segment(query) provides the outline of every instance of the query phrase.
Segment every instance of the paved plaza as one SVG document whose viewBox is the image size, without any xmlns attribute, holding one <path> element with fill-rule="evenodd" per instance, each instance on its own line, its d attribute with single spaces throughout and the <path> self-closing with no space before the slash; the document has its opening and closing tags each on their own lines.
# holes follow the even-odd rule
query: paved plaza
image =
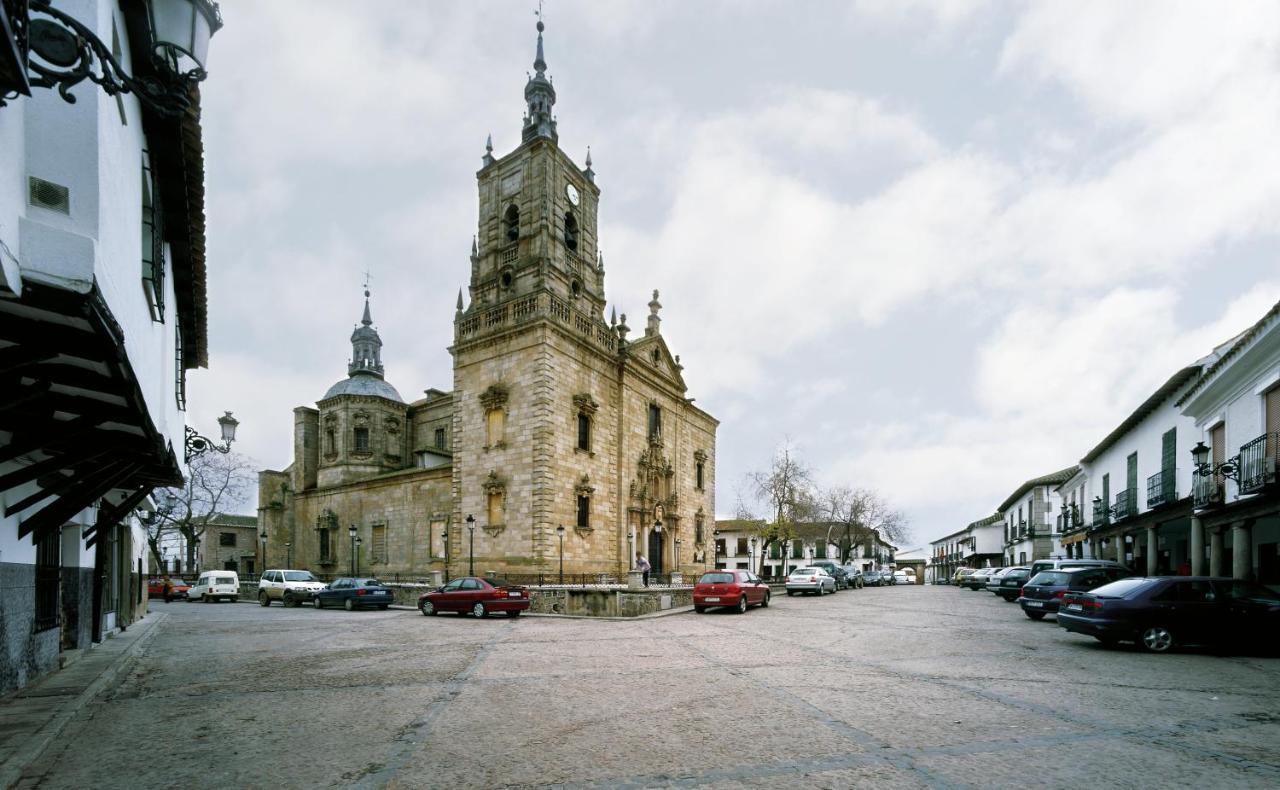
<svg viewBox="0 0 1280 790">
<path fill-rule="evenodd" d="M 944 587 L 895 587 L 800 598 L 775 597 L 770 608 L 747 613 L 679 614 L 627 622 L 541 617 L 475 619 L 448 615 L 428 619 L 411 610 L 352 612 L 248 605 L 151 604 L 167 615 L 119 685 L 85 708 L 54 746 L 26 771 L 21 787 L 163 787 L 200 788 L 569 786 L 574 787 L 1064 787 L 1276 787 L 1280 777 L 1280 659 L 1195 652 L 1153 657 L 1131 649 L 1111 650 L 1045 622 L 1034 622 L 992 595 Z"/>
</svg>

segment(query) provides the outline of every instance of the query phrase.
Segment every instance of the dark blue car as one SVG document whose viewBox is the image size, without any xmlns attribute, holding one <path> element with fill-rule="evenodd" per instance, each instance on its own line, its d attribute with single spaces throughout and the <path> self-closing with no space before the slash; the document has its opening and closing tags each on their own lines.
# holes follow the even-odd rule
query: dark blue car
<svg viewBox="0 0 1280 790">
<path fill-rule="evenodd" d="M 359 608 L 376 608 L 385 610 L 393 601 L 393 591 L 374 578 L 361 578 L 343 577 L 335 580 L 325 588 L 315 593 L 313 601 L 316 609 L 341 606 L 349 611 Z"/>
</svg>

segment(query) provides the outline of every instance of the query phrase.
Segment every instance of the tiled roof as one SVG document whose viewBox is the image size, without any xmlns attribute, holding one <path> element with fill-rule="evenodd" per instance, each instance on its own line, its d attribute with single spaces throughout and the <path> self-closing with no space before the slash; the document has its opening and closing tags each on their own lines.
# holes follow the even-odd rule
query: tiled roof
<svg viewBox="0 0 1280 790">
<path fill-rule="evenodd" d="M 1063 483 L 1075 474 L 1079 468 L 1077 465 L 1046 475 L 1028 480 L 1023 483 L 997 508 L 1002 513 L 1014 502 L 1025 493 L 1033 488 L 1043 485 L 1057 485 Z"/>
</svg>

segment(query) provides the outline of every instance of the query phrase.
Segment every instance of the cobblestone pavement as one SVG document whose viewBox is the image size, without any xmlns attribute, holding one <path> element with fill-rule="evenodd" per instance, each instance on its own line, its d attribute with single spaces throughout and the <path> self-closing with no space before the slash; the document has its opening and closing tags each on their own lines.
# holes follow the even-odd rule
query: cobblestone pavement
<svg viewBox="0 0 1280 790">
<path fill-rule="evenodd" d="M 170 616 L 120 686 L 91 704 L 23 778 L 24 787 L 163 787 L 200 788 L 569 786 L 574 787 L 919 787 L 1275 787 L 1280 785 L 1280 659 L 1194 652 L 1160 656 L 1104 648 L 1091 639 L 1065 633 L 1049 619 L 1037 623 L 988 593 L 945 587 L 896 587 L 847 591 L 821 598 L 777 596 L 769 609 L 619 622 L 550 618 L 423 617 L 413 610 L 353 612 L 224 604 L 176 604 L 163 608 Z"/>
</svg>

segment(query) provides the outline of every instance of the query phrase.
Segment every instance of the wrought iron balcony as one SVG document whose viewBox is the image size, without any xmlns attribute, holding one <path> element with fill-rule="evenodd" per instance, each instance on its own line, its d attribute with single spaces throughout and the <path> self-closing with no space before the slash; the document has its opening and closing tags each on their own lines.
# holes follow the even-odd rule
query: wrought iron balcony
<svg viewBox="0 0 1280 790">
<path fill-rule="evenodd" d="M 1096 501 L 1093 503 L 1092 524 L 1093 528 L 1099 528 L 1107 525 L 1110 521 L 1110 512 L 1106 504 L 1101 501 Z"/>
<path fill-rule="evenodd" d="M 1174 469 L 1165 469 L 1149 477 L 1147 481 L 1147 507 L 1151 508 L 1172 502 L 1177 500 L 1176 487 L 1176 473 Z"/>
<path fill-rule="evenodd" d="M 1117 521 L 1135 515 L 1136 511 L 1135 495 L 1136 491 L 1132 489 L 1127 489 L 1116 494 L 1112 514 Z"/>
<path fill-rule="evenodd" d="M 1192 483 L 1193 503 L 1194 508 L 1207 508 L 1222 504 L 1224 499 L 1224 493 L 1222 480 L 1220 476 L 1211 472 L 1207 473 L 1196 471 L 1193 475 Z"/>
<path fill-rule="evenodd" d="M 1239 458 L 1239 490 L 1242 495 L 1255 493 L 1276 482 L 1277 476 L 1277 448 L 1280 444 L 1280 433 L 1266 433 L 1241 446 Z"/>
</svg>

